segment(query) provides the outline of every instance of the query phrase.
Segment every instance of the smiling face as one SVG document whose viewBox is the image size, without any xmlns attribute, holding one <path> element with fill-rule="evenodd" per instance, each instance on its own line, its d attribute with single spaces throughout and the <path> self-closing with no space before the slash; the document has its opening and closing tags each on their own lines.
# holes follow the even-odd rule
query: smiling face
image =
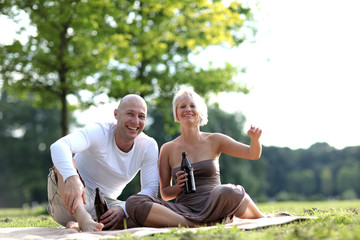
<svg viewBox="0 0 360 240">
<path fill-rule="evenodd" d="M 196 123 L 200 126 L 203 126 L 207 124 L 208 120 L 207 106 L 206 105 L 204 100 L 191 88 L 187 87 L 182 87 L 175 95 L 172 103 L 173 107 L 173 113 L 175 122 L 179 122 L 178 110 L 180 105 L 180 100 L 185 101 L 186 99 L 192 102 L 192 107 L 190 104 L 189 107 L 195 109 L 198 117 L 198 123 Z M 190 115 L 187 116 L 190 117 Z"/>
<path fill-rule="evenodd" d="M 117 120 L 116 133 L 115 132 L 116 137 L 116 141 L 120 149 L 123 149 L 119 145 L 122 145 L 124 143 L 128 144 L 132 144 L 137 136 L 142 132 L 145 127 L 145 123 L 147 114 L 147 107 L 144 99 L 137 95 L 126 95 L 121 101 L 119 105 L 118 109 L 116 109 L 114 113 Z"/>
<path fill-rule="evenodd" d="M 185 123 L 190 122 L 188 123 L 198 124 L 199 120 L 199 113 L 193 98 L 189 94 L 185 94 L 180 97 L 179 98 L 176 108 L 176 119 L 181 123 Z"/>
</svg>

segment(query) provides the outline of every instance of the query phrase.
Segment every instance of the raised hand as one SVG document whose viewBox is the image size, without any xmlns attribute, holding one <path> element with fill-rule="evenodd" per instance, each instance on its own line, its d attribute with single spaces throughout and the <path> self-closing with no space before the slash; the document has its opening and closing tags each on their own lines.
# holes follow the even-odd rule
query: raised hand
<svg viewBox="0 0 360 240">
<path fill-rule="evenodd" d="M 251 126 L 247 133 L 251 140 L 258 140 L 260 137 L 262 133 L 262 130 L 259 128 L 252 125 Z"/>
</svg>

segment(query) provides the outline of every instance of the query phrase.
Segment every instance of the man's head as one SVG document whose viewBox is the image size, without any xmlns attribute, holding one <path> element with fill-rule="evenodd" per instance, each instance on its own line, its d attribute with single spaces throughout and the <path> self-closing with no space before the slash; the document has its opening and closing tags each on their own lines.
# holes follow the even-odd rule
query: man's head
<svg viewBox="0 0 360 240">
<path fill-rule="evenodd" d="M 145 100 L 141 96 L 133 94 L 129 94 L 122 98 L 119 104 L 118 109 L 115 109 L 114 114 L 117 120 L 117 125 L 115 134 L 117 143 L 120 148 L 119 144 L 133 142 L 138 135 L 142 132 L 145 127 L 145 123 L 147 115 L 147 106 Z"/>
</svg>

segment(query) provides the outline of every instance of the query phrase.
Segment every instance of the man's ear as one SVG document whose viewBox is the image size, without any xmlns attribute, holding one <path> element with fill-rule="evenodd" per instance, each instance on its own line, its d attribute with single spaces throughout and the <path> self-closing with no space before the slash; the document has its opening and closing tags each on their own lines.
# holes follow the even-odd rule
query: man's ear
<svg viewBox="0 0 360 240">
<path fill-rule="evenodd" d="M 115 119 L 117 119 L 118 109 L 115 109 L 114 111 L 114 115 Z"/>
</svg>

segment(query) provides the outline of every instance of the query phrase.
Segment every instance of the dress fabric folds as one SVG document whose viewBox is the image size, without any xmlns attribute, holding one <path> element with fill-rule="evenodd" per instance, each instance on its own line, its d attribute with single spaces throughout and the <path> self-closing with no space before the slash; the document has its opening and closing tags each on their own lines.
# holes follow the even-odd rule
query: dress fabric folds
<svg viewBox="0 0 360 240">
<path fill-rule="evenodd" d="M 194 174 L 196 185 L 196 193 L 180 193 L 177 197 L 175 202 L 169 201 L 165 201 L 161 199 L 145 195 L 137 194 L 130 197 L 126 203 L 126 209 L 130 217 L 139 225 L 143 225 L 151 209 L 153 203 L 160 204 L 169 208 L 175 212 L 196 223 L 203 224 L 219 223 L 228 217 L 231 218 L 236 211 L 241 215 L 244 213 L 249 203 L 249 200 L 244 188 L 240 185 L 228 184 L 221 184 L 220 180 L 219 165 L 217 158 L 193 163 L 192 165 L 194 169 Z M 176 180 L 176 172 L 180 171 L 180 166 L 171 170 L 172 177 Z"/>
</svg>

